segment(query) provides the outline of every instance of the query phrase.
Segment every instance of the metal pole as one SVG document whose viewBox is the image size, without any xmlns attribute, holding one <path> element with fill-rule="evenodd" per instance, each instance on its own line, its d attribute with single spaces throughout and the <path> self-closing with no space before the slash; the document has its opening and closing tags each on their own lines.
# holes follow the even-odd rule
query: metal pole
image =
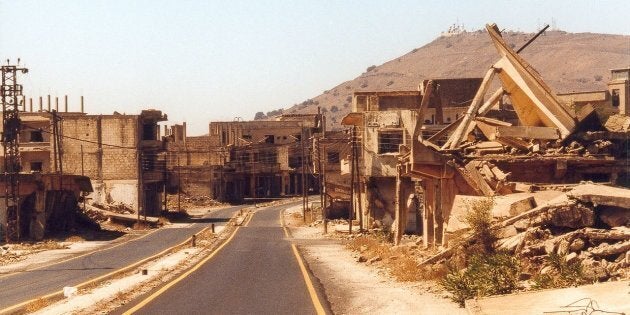
<svg viewBox="0 0 630 315">
<path fill-rule="evenodd" d="M 180 157 L 178 153 L 177 158 L 178 176 L 178 195 L 177 200 L 178 212 L 181 212 L 181 176 Z"/>
<path fill-rule="evenodd" d="M 81 157 L 81 173 L 83 177 L 84 175 L 84 155 L 83 146 L 81 143 L 80 147 Z"/>
<path fill-rule="evenodd" d="M 533 37 L 520 48 L 515 52 L 519 53 L 532 43 L 535 40 L 543 33 L 545 32 L 548 27 L 549 29 L 549 25 L 548 24 Z"/>
<path fill-rule="evenodd" d="M 302 190 L 303 220 L 303 222 L 306 222 L 306 216 L 305 218 L 307 204 L 306 206 L 306 192 L 305 179 L 306 181 L 305 174 L 305 149 L 304 144 L 305 136 L 304 127 L 302 127 L 301 132 L 301 164 Z"/>
<path fill-rule="evenodd" d="M 351 148 L 351 183 L 350 192 L 351 206 L 349 212 L 348 218 L 349 228 L 349 233 L 352 234 L 352 223 L 355 205 L 354 199 L 354 195 L 355 183 L 354 185 L 355 175 L 354 177 L 355 169 L 354 159 L 355 151 L 355 140 L 356 126 L 352 126 L 351 142 L 350 140 Z"/>
<path fill-rule="evenodd" d="M 320 197 L 320 203 L 322 218 L 323 223 L 324 221 L 324 231 L 325 235 L 327 233 L 326 222 L 325 207 L 324 203 L 323 184 L 323 178 L 324 170 L 322 167 L 323 163 L 322 162 L 321 142 L 321 137 L 318 137 L 317 140 L 316 144 L 316 148 L 318 156 L 319 187 Z"/>
</svg>

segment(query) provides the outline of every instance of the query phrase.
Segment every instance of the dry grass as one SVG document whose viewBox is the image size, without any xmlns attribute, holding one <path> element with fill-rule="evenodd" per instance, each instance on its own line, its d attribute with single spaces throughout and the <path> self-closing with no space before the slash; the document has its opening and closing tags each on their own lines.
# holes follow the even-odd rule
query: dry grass
<svg viewBox="0 0 630 315">
<path fill-rule="evenodd" d="M 425 266 L 421 267 L 415 253 L 411 247 L 407 246 L 393 246 L 387 240 L 387 235 L 362 235 L 351 240 L 346 246 L 350 249 L 360 253 L 360 261 L 371 263 L 379 262 L 397 281 L 408 282 L 441 279 L 447 274 L 447 269 L 444 265 Z"/>
<path fill-rule="evenodd" d="M 47 250 L 62 249 L 67 249 L 67 246 L 59 242 L 51 240 L 47 240 L 42 242 L 28 243 L 15 244 L 13 247 L 14 250 L 37 251 Z"/>
<path fill-rule="evenodd" d="M 85 240 L 85 238 L 79 235 L 74 235 L 67 237 L 65 240 L 65 242 L 84 242 Z"/>
<path fill-rule="evenodd" d="M 32 313 L 44 308 L 48 306 L 50 303 L 47 299 L 41 298 L 38 299 L 26 305 L 25 310 L 26 313 Z"/>
</svg>

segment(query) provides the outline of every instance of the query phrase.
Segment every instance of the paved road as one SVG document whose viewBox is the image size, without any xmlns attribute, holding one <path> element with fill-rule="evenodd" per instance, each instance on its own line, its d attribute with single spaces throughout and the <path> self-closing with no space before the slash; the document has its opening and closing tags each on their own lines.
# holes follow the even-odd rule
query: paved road
<svg viewBox="0 0 630 315">
<path fill-rule="evenodd" d="M 316 311 L 304 278 L 291 247 L 290 241 L 286 239 L 279 219 L 279 213 L 282 208 L 290 205 L 261 208 L 248 224 L 237 231 L 233 239 L 215 256 L 188 276 L 165 291 L 133 314 L 314 314 Z M 127 310 L 135 306 L 160 288 L 127 305 Z M 323 302 L 321 291 L 316 283 L 314 288 Z"/>
<path fill-rule="evenodd" d="M 72 286 L 111 272 L 158 253 L 169 247 L 173 246 L 182 242 L 193 234 L 201 230 L 210 223 L 215 223 L 216 226 L 225 224 L 234 213 L 246 206 L 235 206 L 214 211 L 199 220 L 191 220 L 191 224 L 179 224 L 174 227 L 163 228 L 144 237 L 130 241 L 122 245 L 96 252 L 64 262 L 0 278 L 0 310 L 8 307 L 34 298 L 61 290 L 65 286 Z"/>
</svg>

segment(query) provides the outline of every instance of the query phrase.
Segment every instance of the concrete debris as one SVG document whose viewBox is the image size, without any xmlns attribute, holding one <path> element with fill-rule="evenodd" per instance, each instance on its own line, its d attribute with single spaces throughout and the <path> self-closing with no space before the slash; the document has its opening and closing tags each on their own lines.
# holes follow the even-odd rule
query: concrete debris
<svg viewBox="0 0 630 315">
<path fill-rule="evenodd" d="M 575 187 L 567 194 L 570 198 L 578 200 L 582 202 L 589 202 L 595 205 L 601 205 L 612 206 L 630 210 L 630 194 L 628 193 L 628 189 L 603 185 L 599 185 L 587 183 L 588 184 L 582 184 Z"/>
<path fill-rule="evenodd" d="M 617 227 L 626 226 L 630 225 L 630 209 L 626 209 L 613 207 L 602 207 L 599 211 L 598 218 L 604 223 L 611 227 Z"/>
<path fill-rule="evenodd" d="M 630 131 L 630 117 L 626 115 L 616 114 L 611 116 L 606 120 L 605 126 L 608 131 L 615 132 L 625 132 Z"/>
<path fill-rule="evenodd" d="M 571 203 L 568 204 L 552 208 L 545 212 L 533 218 L 530 222 L 530 226 L 544 226 L 549 225 L 557 227 L 579 228 L 592 226 L 595 222 L 595 216 L 593 210 L 579 203 Z"/>
<path fill-rule="evenodd" d="M 630 250 L 630 241 L 623 242 L 611 245 L 612 244 L 603 243 L 598 246 L 594 248 L 589 250 L 592 255 L 600 257 L 604 257 L 627 252 Z"/>
</svg>

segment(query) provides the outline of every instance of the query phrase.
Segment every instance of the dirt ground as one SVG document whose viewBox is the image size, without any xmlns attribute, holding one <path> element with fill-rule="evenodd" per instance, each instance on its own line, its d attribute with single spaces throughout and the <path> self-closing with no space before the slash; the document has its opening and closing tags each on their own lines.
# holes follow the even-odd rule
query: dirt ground
<svg viewBox="0 0 630 315">
<path fill-rule="evenodd" d="M 465 310 L 447 298 L 445 294 L 434 281 L 396 282 L 390 275 L 389 271 L 374 264 L 359 263 L 359 254 L 347 248 L 347 235 L 336 230 L 347 230 L 348 226 L 342 223 L 329 225 L 329 235 L 323 235 L 323 225 L 303 222 L 301 206 L 288 209 L 284 216 L 285 223 L 290 230 L 294 241 L 298 245 L 314 275 L 318 278 L 325 291 L 332 310 L 336 314 L 468 314 Z"/>
</svg>

